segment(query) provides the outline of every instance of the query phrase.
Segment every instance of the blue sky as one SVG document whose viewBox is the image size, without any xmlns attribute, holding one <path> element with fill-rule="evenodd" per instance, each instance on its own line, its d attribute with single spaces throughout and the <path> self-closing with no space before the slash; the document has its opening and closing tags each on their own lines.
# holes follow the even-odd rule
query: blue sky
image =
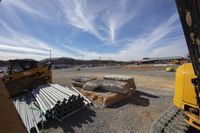
<svg viewBox="0 0 200 133">
<path fill-rule="evenodd" d="M 83 54 L 85 59 L 107 59 L 128 61 L 133 60 L 139 60 L 144 57 L 177 56 L 183 56 L 187 54 L 187 48 L 179 18 L 174 0 L 3 0 L 0 4 L 0 59 L 7 60 L 7 59 L 24 58 L 33 58 L 38 60 L 50 57 L 49 56 L 49 50 L 52 50 L 52 57 L 69 57 L 81 59 Z"/>
</svg>

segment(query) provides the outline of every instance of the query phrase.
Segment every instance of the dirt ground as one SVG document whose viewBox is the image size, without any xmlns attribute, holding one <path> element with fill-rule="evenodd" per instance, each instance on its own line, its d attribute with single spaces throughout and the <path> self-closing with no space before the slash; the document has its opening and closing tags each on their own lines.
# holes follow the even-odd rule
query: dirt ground
<svg viewBox="0 0 200 133">
<path fill-rule="evenodd" d="M 164 66 L 162 70 L 159 66 L 159 68 L 157 71 L 156 69 L 152 70 L 152 67 L 141 69 L 140 67 L 139 71 L 137 66 L 135 71 L 132 67 L 132 69 L 129 69 L 125 67 L 103 67 L 101 68 L 91 68 L 81 69 L 81 71 L 79 71 L 71 69 L 66 70 L 68 69 L 57 70 L 53 71 L 53 80 L 56 84 L 57 83 L 64 85 L 71 85 L 71 77 L 76 76 L 86 76 L 101 77 L 107 74 L 115 74 L 132 76 L 134 77 L 136 84 L 137 87 L 147 87 L 153 89 L 159 89 L 163 90 L 173 91 L 174 85 L 175 72 L 164 72 L 165 68 Z"/>
<path fill-rule="evenodd" d="M 45 128 L 45 133 L 64 133 L 68 132 L 83 133 L 131 133 L 148 133 L 150 127 L 152 122 L 172 104 L 172 100 L 174 91 L 175 72 L 165 72 L 164 66 L 163 69 L 159 68 L 158 70 L 154 68 L 149 69 L 145 67 L 145 72 L 141 67 L 140 69 L 136 68 L 136 69 L 133 68 L 129 69 L 126 67 L 104 67 L 100 68 L 91 68 L 81 69 L 80 71 L 74 70 L 65 69 L 59 70 L 53 70 L 53 82 L 58 84 L 71 86 L 71 77 L 76 76 L 93 76 L 100 77 L 106 74 L 116 74 L 134 76 L 137 88 L 136 92 L 130 97 L 115 104 L 108 108 L 104 108 L 104 109 L 92 107 L 90 109 L 86 109 L 82 110 L 71 116 L 67 118 L 63 119 L 63 122 L 51 121 Z M 189 132 L 194 132 L 194 129 L 191 128 Z"/>
</svg>

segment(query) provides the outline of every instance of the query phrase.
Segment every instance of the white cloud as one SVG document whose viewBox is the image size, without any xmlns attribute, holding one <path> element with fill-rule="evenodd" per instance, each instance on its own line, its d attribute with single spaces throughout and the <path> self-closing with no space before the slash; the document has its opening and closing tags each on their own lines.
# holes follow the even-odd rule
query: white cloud
<svg viewBox="0 0 200 133">
<path fill-rule="evenodd" d="M 129 21 L 137 14 L 139 14 L 138 9 L 141 5 L 140 1 L 133 2 L 135 3 L 133 4 L 129 2 L 131 1 L 123 0 L 116 1 L 113 3 L 116 3 L 114 7 L 111 3 L 109 6 L 100 7 L 97 5 L 90 5 L 88 0 L 73 0 L 75 1 L 67 0 L 62 0 L 63 10 L 65 17 L 66 21 L 73 26 L 91 34 L 95 36 L 103 42 L 107 44 L 111 44 L 115 42 L 117 33 L 120 28 Z M 94 6 L 94 8 L 90 7 Z"/>
<path fill-rule="evenodd" d="M 51 2 L 47 1 L 35 0 L 34 1 L 18 0 L 5 0 L 7 1 L 2 1 L 0 6 L 1 6 L 5 9 L 11 13 L 13 13 L 9 15 L 16 15 L 15 11 L 17 10 L 22 12 L 22 13 L 31 15 L 33 17 L 39 17 L 45 19 L 50 19 L 52 21 L 56 20 L 55 17 L 56 16 L 55 11 L 59 10 L 56 7 L 56 2 L 50 1 Z M 54 16 L 52 16 L 48 15 L 50 14 Z"/>
<path fill-rule="evenodd" d="M 53 45 L 43 41 L 35 37 L 31 34 L 31 25 L 25 25 L 24 21 L 20 16 L 19 12 L 22 11 L 20 12 L 27 15 L 25 16 L 36 18 L 39 20 L 43 19 L 44 21 L 48 23 L 52 21 L 55 22 L 57 21 L 56 16 L 58 15 L 53 13 L 57 8 L 55 7 L 54 2 L 42 1 L 42 3 L 39 2 L 41 1 L 30 1 L 16 0 L 17 1 L 8 0 L 6 1 L 2 1 L 0 4 L 0 55 L 0 59 L 7 60 L 5 59 L 26 58 L 42 59 L 50 57 L 49 56 L 49 50 L 52 50 L 52 54 L 54 57 L 67 56 L 72 56 L 62 51 L 62 49 L 58 49 L 57 47 Z M 45 4 L 45 9 L 44 7 L 42 4 Z M 51 14 L 52 16 L 48 15 Z"/>
<path fill-rule="evenodd" d="M 116 36 L 119 29 L 123 26 L 130 20 L 137 15 L 139 15 L 139 9 L 141 5 L 141 2 L 139 1 L 135 1 L 134 4 L 130 3 L 130 1 L 124 0 L 119 0 L 113 8 L 109 8 L 108 10 L 103 17 L 105 18 L 103 19 L 105 24 L 108 29 L 108 33 L 110 37 L 110 41 L 113 43 L 115 42 Z"/>
<path fill-rule="evenodd" d="M 53 53 L 52 53 L 54 57 L 66 56 L 70 56 L 75 57 L 71 55 L 66 53 L 63 51 L 52 46 L 50 46 L 50 44 L 40 40 L 32 36 L 28 35 L 18 32 L 13 29 L 3 21 L 0 21 L 0 27 L 2 24 L 2 30 L 10 35 L 1 35 L 0 38 L 0 59 L 6 60 L 5 59 L 25 58 L 30 58 L 41 59 L 48 58 L 49 56 L 49 50 L 52 50 Z"/>
<path fill-rule="evenodd" d="M 83 51 L 79 49 L 67 46 L 65 48 L 69 49 L 77 53 L 82 54 L 88 59 L 98 59 L 100 56 L 102 59 L 106 59 L 110 58 L 116 60 L 124 60 L 128 61 L 134 59 L 140 59 L 146 57 L 150 57 L 169 56 L 173 56 L 182 55 L 182 56 L 187 53 L 186 43 L 183 34 L 175 38 L 173 37 L 169 38 L 165 38 L 171 33 L 175 31 L 173 30 L 178 30 L 175 28 L 179 25 L 176 22 L 178 18 L 177 13 L 175 13 L 167 21 L 156 27 L 151 31 L 147 33 L 143 36 L 138 37 L 138 39 L 134 40 L 133 40 L 127 44 L 121 49 L 117 52 L 113 53 L 100 53 L 89 51 Z"/>
<path fill-rule="evenodd" d="M 67 23 L 71 24 L 71 25 L 84 31 L 94 35 L 95 36 L 99 39 L 101 40 L 105 40 L 107 39 L 103 37 L 96 28 L 95 21 L 96 18 L 98 17 L 96 13 L 95 15 L 94 12 L 89 9 L 91 8 L 87 5 L 87 1 L 85 0 L 77 0 L 73 1 L 69 0 L 63 1 L 65 0 L 61 0 L 61 1 L 63 8 L 63 12 L 67 21 Z"/>
<path fill-rule="evenodd" d="M 157 26 L 151 28 L 151 31 L 144 30 L 142 34 L 132 38 L 117 38 L 121 30 L 126 24 L 135 20 L 138 16 L 142 14 L 140 8 L 145 9 L 141 1 L 134 1 L 134 2 L 126 0 L 110 1 L 98 1 L 76 0 L 69 0 L 45 1 L 37 0 L 31 1 L 17 0 L 15 1 L 11 0 L 1 1 L 0 8 L 0 59 L 27 58 L 43 59 L 48 57 L 50 48 L 54 57 L 65 56 L 67 57 L 80 58 L 80 55 L 84 55 L 86 59 L 97 59 L 100 57 L 104 59 L 127 60 L 140 59 L 146 56 L 150 56 L 154 57 L 158 56 L 183 55 L 187 52 L 183 35 L 167 37 L 171 34 L 176 32 L 183 33 L 180 29 L 180 24 L 177 23 L 178 17 L 177 13 L 172 14 L 167 20 L 159 22 Z M 41 21 L 48 24 L 51 22 L 53 26 L 62 25 L 68 26 L 70 25 L 82 32 L 89 33 L 101 41 L 105 48 L 109 44 L 114 47 L 116 46 L 120 46 L 116 52 L 111 53 L 99 53 L 94 50 L 89 51 L 78 48 L 74 42 L 70 45 L 62 45 L 65 49 L 49 43 L 36 37 L 31 33 L 31 29 L 36 27 L 31 27 L 31 25 L 26 26 L 23 19 L 28 17 L 32 18 L 40 25 Z M 47 36 L 50 38 L 54 38 L 54 36 Z M 26 17 L 21 17 L 20 14 L 22 14 Z M 93 47 L 98 48 L 98 45 Z M 59 42 L 61 46 L 62 41 Z"/>
</svg>

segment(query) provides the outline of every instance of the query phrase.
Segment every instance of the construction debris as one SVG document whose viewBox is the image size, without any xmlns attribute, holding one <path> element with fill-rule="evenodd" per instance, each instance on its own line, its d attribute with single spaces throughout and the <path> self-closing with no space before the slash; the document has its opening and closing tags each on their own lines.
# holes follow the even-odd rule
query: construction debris
<svg viewBox="0 0 200 133">
<path fill-rule="evenodd" d="M 34 89 L 31 91 L 32 95 L 30 94 L 17 97 L 13 99 L 13 103 L 14 103 L 16 108 L 26 127 L 28 132 L 31 132 L 31 130 L 36 130 L 34 131 L 39 132 L 37 125 L 38 124 L 45 121 L 56 119 L 58 120 L 59 119 L 68 116 L 74 112 L 78 111 L 79 110 L 87 105 L 91 104 L 91 102 L 87 102 L 90 100 L 83 98 L 75 89 L 74 91 L 68 88 L 69 87 L 64 87 L 57 84 L 47 84 L 45 85 L 39 86 L 38 88 Z"/>
<path fill-rule="evenodd" d="M 135 89 L 136 87 L 134 80 L 134 78 L 129 76 L 119 75 L 106 75 L 105 74 L 104 79 L 110 80 L 114 80 L 118 81 L 127 82 L 131 88 Z"/>
<path fill-rule="evenodd" d="M 72 85 L 78 87 L 83 87 L 84 83 L 78 82 L 72 82 Z"/>
<path fill-rule="evenodd" d="M 129 90 L 129 91 L 126 95 L 117 93 L 109 92 L 100 92 L 92 91 L 88 91 L 81 89 L 81 93 L 86 96 L 89 100 L 93 101 L 94 103 L 100 107 L 105 108 L 103 107 L 107 107 L 115 103 L 120 101 L 121 100 L 126 98 L 130 96 L 134 93 L 134 90 L 133 89 Z"/>
<path fill-rule="evenodd" d="M 83 86 L 86 82 L 91 81 L 96 79 L 98 78 L 92 77 L 78 76 L 77 77 L 73 77 L 72 79 L 74 82 L 72 84 L 77 87 L 83 87 Z"/>
<path fill-rule="evenodd" d="M 91 91 L 96 89 L 100 87 L 100 83 L 98 83 L 95 79 L 94 81 L 90 81 L 86 83 L 83 85 L 83 89 L 86 90 Z"/>
<path fill-rule="evenodd" d="M 75 76 L 77 77 L 72 77 L 72 81 L 73 80 L 77 82 L 85 83 L 89 81 L 91 81 L 96 79 L 98 79 L 94 77 L 90 77 L 80 76 Z"/>
<path fill-rule="evenodd" d="M 127 94 L 130 88 L 128 83 L 126 82 L 117 81 L 113 80 L 98 79 L 96 80 L 90 81 L 84 84 L 83 89 L 86 90 L 96 90 L 94 89 L 99 90 L 99 89 L 102 90 L 108 91 L 110 92 L 114 92 L 122 94 Z"/>
<path fill-rule="evenodd" d="M 107 75 L 102 78 L 98 79 L 92 78 L 88 78 L 90 77 L 85 78 L 81 76 L 80 78 L 76 77 L 77 81 L 72 83 L 76 86 L 82 87 L 81 92 L 84 95 L 89 99 L 93 101 L 98 105 L 99 105 L 102 107 L 106 107 L 123 99 L 132 95 L 134 91 L 136 88 L 135 84 L 134 79 L 135 78 L 131 77 L 120 75 Z M 81 79 L 93 79 L 91 80 L 79 80 Z"/>
</svg>

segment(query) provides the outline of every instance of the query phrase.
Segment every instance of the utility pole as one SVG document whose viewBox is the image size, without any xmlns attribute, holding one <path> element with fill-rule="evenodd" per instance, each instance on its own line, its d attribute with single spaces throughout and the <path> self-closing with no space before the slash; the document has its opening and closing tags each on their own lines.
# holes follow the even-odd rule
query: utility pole
<svg viewBox="0 0 200 133">
<path fill-rule="evenodd" d="M 49 50 L 49 54 L 50 58 L 49 57 L 51 63 L 51 50 Z"/>
<path fill-rule="evenodd" d="M 84 61 L 84 54 L 80 55 L 82 56 L 82 61 Z"/>
<path fill-rule="evenodd" d="M 99 57 L 98 65 L 99 64 L 98 66 L 100 67 L 101 65 L 101 57 Z"/>
<path fill-rule="evenodd" d="M 82 56 L 82 66 L 84 63 L 84 54 L 80 55 Z"/>
</svg>

